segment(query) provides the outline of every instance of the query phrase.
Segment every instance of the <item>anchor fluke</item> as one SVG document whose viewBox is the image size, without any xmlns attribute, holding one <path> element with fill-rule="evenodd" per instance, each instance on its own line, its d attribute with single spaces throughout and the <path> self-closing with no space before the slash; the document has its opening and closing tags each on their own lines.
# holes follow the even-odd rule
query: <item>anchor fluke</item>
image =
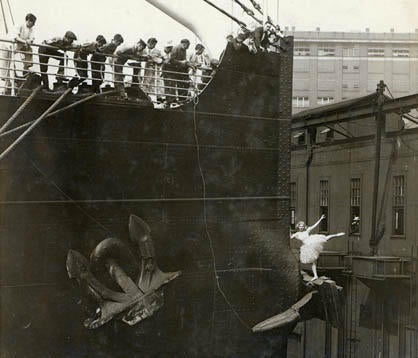
<svg viewBox="0 0 418 358">
<path fill-rule="evenodd" d="M 303 298 L 298 301 L 287 310 L 279 314 L 269 318 L 259 323 L 252 328 L 252 332 L 261 332 L 269 330 L 286 326 L 292 323 L 297 323 L 301 318 L 300 312 L 299 312 L 302 307 L 309 303 L 312 298 L 313 294 L 317 293 L 317 291 L 312 291 L 307 293 Z"/>
<path fill-rule="evenodd" d="M 140 273 L 137 284 L 142 291 L 154 290 L 178 277 L 181 273 L 180 271 L 172 272 L 164 272 L 160 270 L 157 264 L 155 250 L 151 236 L 151 231 L 147 223 L 143 219 L 131 214 L 129 222 L 129 228 L 130 238 L 138 250 L 140 257 Z"/>
</svg>

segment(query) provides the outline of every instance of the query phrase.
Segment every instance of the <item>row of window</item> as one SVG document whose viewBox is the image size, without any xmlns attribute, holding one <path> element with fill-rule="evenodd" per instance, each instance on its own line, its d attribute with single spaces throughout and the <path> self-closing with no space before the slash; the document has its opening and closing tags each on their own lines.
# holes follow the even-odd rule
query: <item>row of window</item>
<svg viewBox="0 0 418 358">
<path fill-rule="evenodd" d="M 310 101 L 308 96 L 296 96 L 292 97 L 292 106 L 295 107 L 309 107 L 310 105 Z M 324 105 L 324 104 L 328 104 L 334 102 L 334 97 L 326 96 L 324 97 L 317 97 L 317 104 Z"/>
<path fill-rule="evenodd" d="M 310 100 L 308 96 L 293 96 L 292 99 L 292 106 L 300 108 L 305 107 L 309 107 L 310 105 Z M 334 97 L 330 96 L 319 96 L 321 97 L 317 97 L 317 102 L 315 102 L 319 105 L 324 105 L 329 104 L 334 102 Z M 353 89 L 354 88 L 359 88 L 358 84 L 354 83 Z M 348 85 L 345 87 L 343 83 L 343 88 L 348 88 Z"/>
<path fill-rule="evenodd" d="M 336 47 L 318 47 L 317 55 L 320 56 L 331 57 L 336 56 Z M 343 49 L 343 57 L 360 57 L 360 47 L 348 47 Z M 385 57 L 385 48 L 372 47 L 374 48 L 368 48 L 367 53 L 368 57 Z M 410 57 L 410 53 L 409 49 L 405 48 L 393 48 L 392 51 L 392 57 Z M 294 56 L 311 56 L 311 49 L 308 47 L 294 47 Z"/>
<path fill-rule="evenodd" d="M 352 68 L 352 70 L 357 71 L 359 71 L 360 67 L 359 65 L 353 65 Z M 347 65 L 343 65 L 342 68 L 344 70 L 349 70 L 349 66 Z"/>
<path fill-rule="evenodd" d="M 405 179 L 404 175 L 397 175 L 392 177 L 392 236 L 405 236 Z M 361 223 L 362 218 L 361 183 L 361 178 L 350 178 L 350 207 L 349 216 L 350 228 L 349 232 L 353 235 L 360 235 Z M 319 211 L 319 215 L 325 215 L 325 219 L 320 222 L 319 231 L 325 233 L 329 232 L 329 204 L 330 200 L 329 189 L 329 180 L 320 180 L 319 185 L 319 200 L 318 205 Z M 296 222 L 296 207 L 297 199 L 296 182 L 290 182 L 290 199 L 291 227 L 294 231 Z"/>
<path fill-rule="evenodd" d="M 343 95 L 342 100 L 355 96 L 354 92 L 351 96 L 348 91 L 360 91 L 360 84 L 358 80 L 345 80 L 340 84 L 343 91 Z M 292 96 L 292 107 L 303 108 L 309 107 L 316 102 L 306 95 Z M 411 84 L 409 80 L 402 80 L 394 79 L 391 87 L 394 92 L 407 92 L 411 90 Z M 319 92 L 323 91 L 329 93 L 335 93 L 337 84 L 335 82 L 327 81 L 318 81 L 317 88 Z M 295 92 L 308 93 L 312 84 L 307 80 L 297 79 L 294 83 Z M 318 96 L 317 99 L 316 104 L 322 105 L 334 102 L 334 96 Z M 372 92 L 376 89 L 377 79 L 367 80 L 367 91 Z"/>
</svg>

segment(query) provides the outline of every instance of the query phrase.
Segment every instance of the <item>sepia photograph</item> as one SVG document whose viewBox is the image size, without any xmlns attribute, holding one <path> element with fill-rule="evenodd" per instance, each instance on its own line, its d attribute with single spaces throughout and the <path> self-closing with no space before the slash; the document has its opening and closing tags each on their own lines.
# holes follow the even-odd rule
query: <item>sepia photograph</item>
<svg viewBox="0 0 418 358">
<path fill-rule="evenodd" d="M 417 0 L 134 0 L 118 3 L 114 0 L 0 0 L 0 358 L 271 358 L 418 358 L 418 191 L 415 187 L 418 176 L 418 4 Z"/>
</svg>

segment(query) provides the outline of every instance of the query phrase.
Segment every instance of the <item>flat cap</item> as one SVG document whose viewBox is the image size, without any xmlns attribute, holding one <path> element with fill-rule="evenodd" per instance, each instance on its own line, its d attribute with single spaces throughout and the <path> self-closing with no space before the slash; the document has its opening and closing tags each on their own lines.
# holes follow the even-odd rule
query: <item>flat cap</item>
<svg viewBox="0 0 418 358">
<path fill-rule="evenodd" d="M 69 39 L 76 40 L 77 40 L 77 38 L 75 34 L 71 31 L 66 31 L 65 36 L 66 37 Z"/>
</svg>

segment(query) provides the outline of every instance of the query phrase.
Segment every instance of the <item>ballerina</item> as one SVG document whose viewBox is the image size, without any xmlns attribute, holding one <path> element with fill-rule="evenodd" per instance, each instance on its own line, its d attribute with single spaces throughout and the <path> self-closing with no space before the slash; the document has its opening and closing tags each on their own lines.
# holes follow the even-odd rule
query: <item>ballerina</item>
<svg viewBox="0 0 418 358">
<path fill-rule="evenodd" d="M 310 235 L 310 232 L 319 225 L 321 221 L 326 217 L 323 214 L 318 221 L 313 225 L 309 227 L 302 221 L 297 223 L 296 228 L 298 231 L 291 235 L 291 239 L 297 239 L 303 242 L 300 248 L 300 262 L 304 264 L 312 264 L 312 270 L 314 277 L 310 280 L 312 281 L 318 278 L 316 267 L 316 263 L 318 258 L 320 254 L 323 250 L 323 246 L 329 239 L 345 235 L 346 234 L 342 232 L 335 234 L 330 235 L 316 234 Z"/>
</svg>

